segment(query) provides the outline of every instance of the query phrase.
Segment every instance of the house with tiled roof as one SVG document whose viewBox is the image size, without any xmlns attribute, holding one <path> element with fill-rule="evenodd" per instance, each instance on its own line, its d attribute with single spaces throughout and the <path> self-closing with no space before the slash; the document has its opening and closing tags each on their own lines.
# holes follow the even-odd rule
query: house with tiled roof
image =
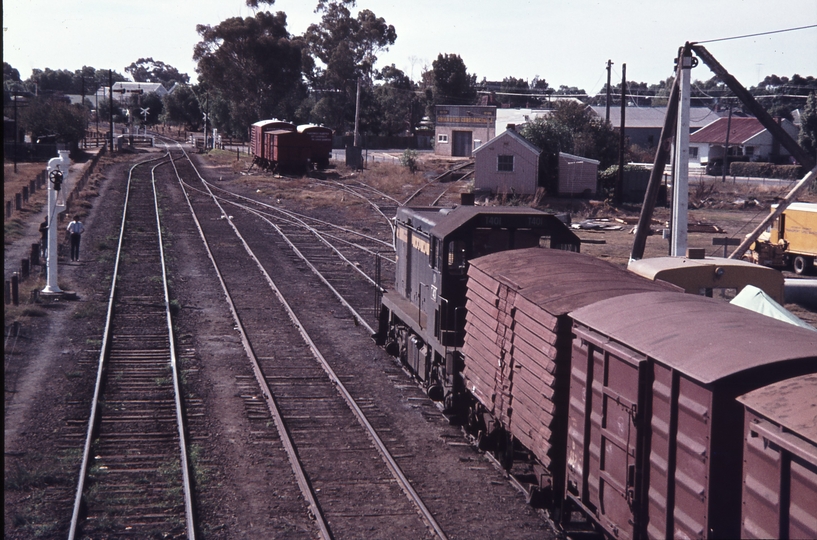
<svg viewBox="0 0 817 540">
<path fill-rule="evenodd" d="M 773 161 L 789 154 L 772 135 L 760 122 L 757 118 L 732 117 L 731 120 L 724 118 L 720 118 L 702 128 L 691 135 L 689 143 L 690 155 L 690 164 L 705 165 L 714 160 L 724 158 L 727 141 L 727 127 L 729 128 L 728 145 L 728 156 L 741 156 L 752 161 Z M 777 120 L 783 129 L 796 140 L 798 135 L 798 128 L 790 121 L 786 119 Z"/>
</svg>

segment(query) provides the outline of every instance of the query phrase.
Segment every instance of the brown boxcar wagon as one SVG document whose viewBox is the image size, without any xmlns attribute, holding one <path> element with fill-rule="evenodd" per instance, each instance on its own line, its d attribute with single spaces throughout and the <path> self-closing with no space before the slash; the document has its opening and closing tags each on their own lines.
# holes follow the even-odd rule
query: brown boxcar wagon
<svg viewBox="0 0 817 540">
<path fill-rule="evenodd" d="M 574 339 L 569 393 L 567 467 L 567 491 L 569 499 L 586 511 L 609 534 L 617 538 L 737 538 L 740 533 L 743 439 L 743 409 L 736 397 L 767 384 L 817 371 L 817 333 L 725 303 L 695 295 L 668 293 L 641 293 L 601 301 L 572 312 Z"/>
<path fill-rule="evenodd" d="M 745 433 L 741 537 L 746 538 L 817 538 L 817 375 L 811 374 L 774 383 L 737 398 L 745 406 Z"/>
<path fill-rule="evenodd" d="M 508 467 L 513 453 L 513 438 L 536 456 L 536 483 L 530 488 L 539 489 L 546 499 L 560 501 L 563 490 L 566 437 L 567 395 L 572 343 L 572 326 L 569 312 L 603 299 L 645 291 L 682 291 L 675 286 L 645 279 L 608 262 L 582 254 L 550 249 L 532 248 L 492 254 L 471 261 L 467 294 L 463 376 L 466 388 L 479 402 L 471 416 L 472 428 L 482 433 L 487 442 L 481 441 L 484 449 L 504 444 L 506 434 L 512 436 L 511 444 L 498 449 Z"/>
<path fill-rule="evenodd" d="M 274 159 L 270 151 L 270 147 L 264 135 L 272 130 L 297 132 L 297 128 L 294 124 L 276 119 L 268 119 L 259 121 L 251 125 L 249 134 L 250 142 L 250 152 L 255 163 L 264 168 L 270 168 L 274 163 Z"/>
<path fill-rule="evenodd" d="M 270 163 L 269 167 L 281 172 L 289 172 L 302 173 L 307 170 L 310 159 L 310 142 L 307 137 L 295 131 L 283 129 L 277 129 L 264 132 L 264 154 L 269 157 Z"/>
<path fill-rule="evenodd" d="M 297 126 L 298 132 L 307 138 L 309 142 L 309 150 L 306 157 L 319 169 L 324 169 L 328 167 L 332 151 L 332 139 L 333 133 L 330 128 L 322 126 L 310 124 Z"/>
</svg>

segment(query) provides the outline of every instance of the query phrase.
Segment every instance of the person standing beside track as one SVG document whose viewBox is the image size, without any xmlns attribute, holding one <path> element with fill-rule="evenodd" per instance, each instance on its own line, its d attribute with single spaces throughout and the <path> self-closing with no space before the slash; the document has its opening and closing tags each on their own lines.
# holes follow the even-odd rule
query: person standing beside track
<svg viewBox="0 0 817 540">
<path fill-rule="evenodd" d="M 79 261 L 79 252 L 81 236 L 84 231 L 84 226 L 80 220 L 80 216 L 76 215 L 73 220 L 68 225 L 67 230 L 70 234 L 71 246 L 71 261 Z"/>
</svg>

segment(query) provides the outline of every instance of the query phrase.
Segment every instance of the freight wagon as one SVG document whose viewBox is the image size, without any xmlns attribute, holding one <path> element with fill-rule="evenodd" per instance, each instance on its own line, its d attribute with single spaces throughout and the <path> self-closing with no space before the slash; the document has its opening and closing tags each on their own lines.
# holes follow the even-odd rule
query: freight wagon
<svg viewBox="0 0 817 540">
<path fill-rule="evenodd" d="M 811 374 L 775 383 L 741 396 L 738 400 L 745 407 L 745 424 L 741 537 L 746 538 L 817 538 L 817 375 Z"/>
<path fill-rule="evenodd" d="M 323 126 L 309 125 L 295 126 L 294 124 L 272 119 L 257 122 L 250 127 L 250 148 L 254 163 L 263 168 L 284 172 L 303 173 L 313 166 L 323 169 L 328 166 L 332 147 L 332 130 Z"/>
</svg>

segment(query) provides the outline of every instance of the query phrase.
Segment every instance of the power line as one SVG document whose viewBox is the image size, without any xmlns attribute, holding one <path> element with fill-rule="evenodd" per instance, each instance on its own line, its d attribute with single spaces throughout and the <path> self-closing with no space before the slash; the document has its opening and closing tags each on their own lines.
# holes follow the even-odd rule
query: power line
<svg viewBox="0 0 817 540">
<path fill-rule="evenodd" d="M 813 28 L 817 28 L 817 24 L 813 25 L 798 27 L 758 33 L 742 35 L 722 38 L 693 42 L 695 44 L 699 44 L 716 42 L 723 41 L 740 39 L 774 34 L 794 31 Z"/>
</svg>

